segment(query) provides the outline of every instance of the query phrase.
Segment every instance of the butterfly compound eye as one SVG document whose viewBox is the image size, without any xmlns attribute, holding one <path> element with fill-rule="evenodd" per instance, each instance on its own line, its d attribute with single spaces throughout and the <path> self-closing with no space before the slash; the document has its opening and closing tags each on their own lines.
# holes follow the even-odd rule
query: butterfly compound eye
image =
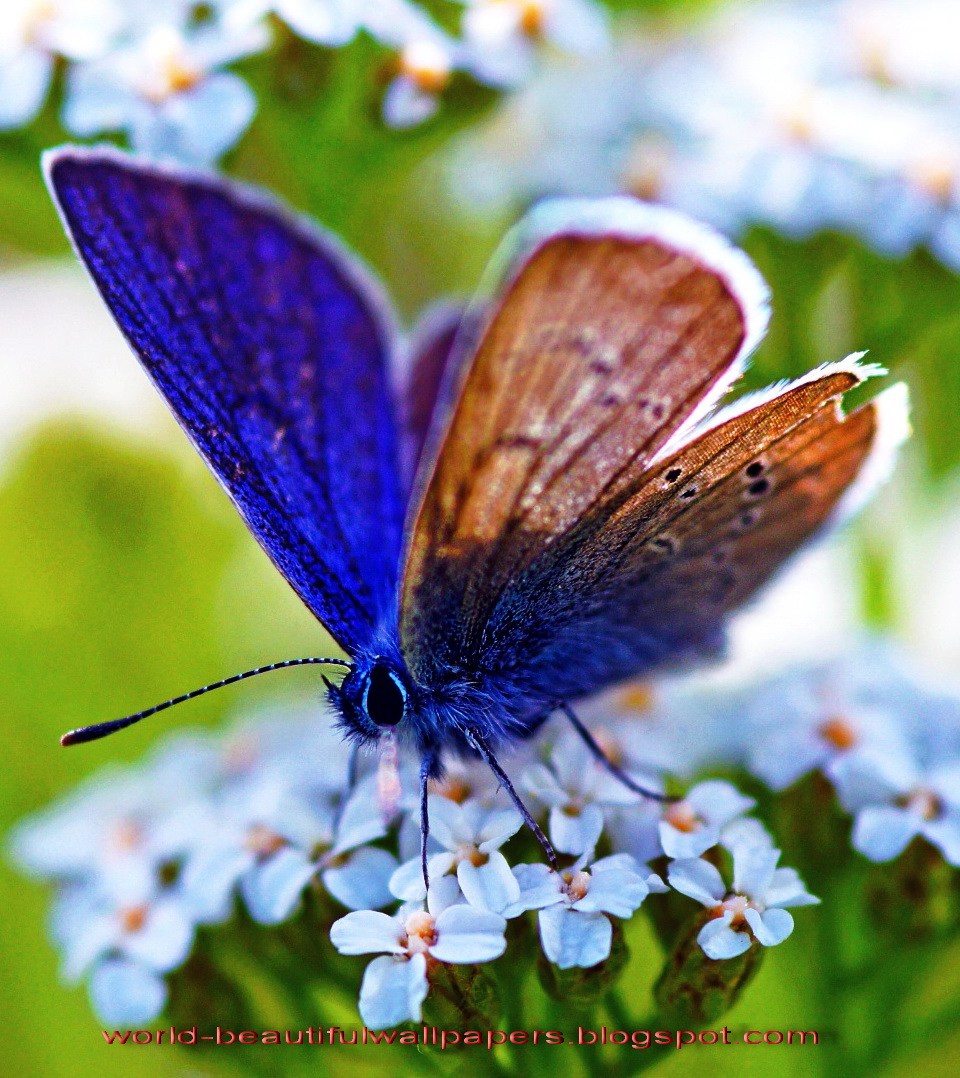
<svg viewBox="0 0 960 1078">
<path fill-rule="evenodd" d="M 406 689 L 397 677 L 386 666 L 378 665 L 373 667 L 369 675 L 363 699 L 364 710 L 373 722 L 381 726 L 394 726 L 403 718 L 407 696 Z"/>
</svg>

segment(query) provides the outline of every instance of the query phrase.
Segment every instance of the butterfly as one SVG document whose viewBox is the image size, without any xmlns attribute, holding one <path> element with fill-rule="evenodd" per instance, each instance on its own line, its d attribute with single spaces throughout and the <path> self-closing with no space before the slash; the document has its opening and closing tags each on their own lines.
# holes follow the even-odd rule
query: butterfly
<svg viewBox="0 0 960 1078">
<path fill-rule="evenodd" d="M 713 232 L 674 212 L 627 197 L 547 201 L 534 208 L 504 244 L 475 304 L 428 327 L 401 367 L 401 341 L 382 288 L 336 240 L 263 195 L 222 179 L 143 162 L 111 149 L 64 147 L 45 157 L 47 179 L 75 248 L 133 350 L 269 557 L 349 659 L 294 659 L 237 675 L 133 716 L 70 732 L 63 743 L 92 740 L 205 690 L 288 665 L 331 662 L 347 669 L 339 684 L 323 678 L 341 731 L 357 744 L 377 742 L 388 755 L 403 741 L 419 752 L 423 867 L 426 882 L 427 790 L 449 753 L 479 756 L 489 764 L 556 866 L 552 850 L 497 759 L 499 750 L 529 736 L 556 712 L 565 713 L 596 757 L 629 785 L 633 781 L 608 760 L 572 707 L 577 700 L 617 682 L 722 652 L 726 622 L 815 531 L 845 513 L 885 476 L 908 429 L 906 387 L 896 384 L 848 415 L 840 397 L 878 370 L 850 357 L 717 410 L 767 328 L 767 287 L 746 256 Z"/>
</svg>

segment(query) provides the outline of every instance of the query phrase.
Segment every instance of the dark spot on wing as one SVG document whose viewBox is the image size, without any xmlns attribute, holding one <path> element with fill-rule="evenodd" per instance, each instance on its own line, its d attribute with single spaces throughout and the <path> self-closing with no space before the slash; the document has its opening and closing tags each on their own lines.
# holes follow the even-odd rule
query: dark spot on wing
<svg viewBox="0 0 960 1078">
<path fill-rule="evenodd" d="M 666 473 L 665 478 L 667 482 L 672 483 L 676 482 L 682 474 L 681 469 L 677 468 L 672 468 Z"/>
<path fill-rule="evenodd" d="M 748 493 L 752 496 L 760 496 L 764 494 L 769 490 L 770 486 L 769 480 L 766 478 L 760 478 L 751 483 L 748 489 Z"/>
<path fill-rule="evenodd" d="M 762 462 L 758 461 L 754 461 L 746 467 L 745 471 L 747 476 L 754 479 L 761 475 L 763 468 Z"/>
</svg>

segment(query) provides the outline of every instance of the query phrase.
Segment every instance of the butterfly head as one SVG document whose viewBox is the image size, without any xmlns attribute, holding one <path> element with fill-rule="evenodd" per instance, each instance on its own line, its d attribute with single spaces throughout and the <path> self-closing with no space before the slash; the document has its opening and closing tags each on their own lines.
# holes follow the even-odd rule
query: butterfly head
<svg viewBox="0 0 960 1078">
<path fill-rule="evenodd" d="M 382 656 L 377 656 L 369 660 L 359 660 L 338 686 L 327 681 L 329 699 L 340 715 L 340 726 L 344 733 L 353 740 L 366 742 L 378 740 L 386 732 L 395 731 L 409 712 L 410 692 L 408 678 L 400 663 Z"/>
</svg>

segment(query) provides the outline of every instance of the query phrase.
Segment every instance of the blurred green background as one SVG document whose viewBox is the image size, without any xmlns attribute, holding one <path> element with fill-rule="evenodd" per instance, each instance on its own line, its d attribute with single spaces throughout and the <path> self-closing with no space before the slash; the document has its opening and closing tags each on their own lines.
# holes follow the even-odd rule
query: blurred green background
<svg viewBox="0 0 960 1078">
<path fill-rule="evenodd" d="M 315 694 L 318 681 L 312 671 L 294 671 L 215 694 L 111 740 L 65 753 L 56 738 L 73 726 L 120 715 L 245 668 L 300 654 L 324 654 L 332 646 L 246 533 L 221 492 L 158 404 L 113 422 L 91 418 L 82 397 L 61 416 L 48 407 L 12 417 L 0 462 L 0 722 L 6 748 L 0 780 L 0 832 L 106 763 L 139 759 L 164 726 L 220 723 L 225 715 L 277 694 Z M 960 462 L 960 280 L 922 250 L 899 263 L 885 260 L 845 237 L 825 234 L 800 243 L 757 229 L 744 242 L 772 286 L 776 318 L 744 388 L 753 388 L 863 347 L 912 385 L 916 435 L 893 485 L 844 538 L 844 556 L 855 577 L 863 623 L 889 631 L 921 650 L 933 639 L 942 671 L 960 675 L 960 619 L 929 624 L 913 582 L 936 590 L 940 558 L 959 549 L 957 467 Z M 471 83 L 455 84 L 437 119 L 409 132 L 385 132 L 371 103 L 375 46 L 365 39 L 332 53 L 289 37 L 275 51 L 240 65 L 261 97 L 259 118 L 224 165 L 235 174 L 270 187 L 344 236 L 383 276 L 408 324 L 420 308 L 439 296 L 469 292 L 507 221 L 459 215 L 439 180 L 443 151 L 454 135 L 494 107 L 494 94 Z M 63 988 L 44 925 L 49 895 L 0 865 L 0 1008 L 5 1018 L 4 1073 L 31 1078 L 197 1074 L 215 1070 L 215 1061 L 174 1060 L 165 1050 L 105 1048 L 82 987 Z M 30 301 L 36 318 L 59 326 L 64 363 L 83 366 L 85 341 L 62 316 L 53 286 L 46 301 L 43 272 L 62 276 L 67 247 L 39 177 L 39 151 L 65 140 L 52 106 L 28 129 L 0 135 L 0 303 L 31 277 Z M 817 998 L 816 915 L 800 919 L 794 939 L 772 952 L 746 999 L 723 1021 L 732 1028 L 832 1030 L 835 1021 Z M 817 1048 L 686 1049 L 663 1063 L 661 1074 L 794 1075 L 822 1073 Z M 956 1073 L 960 1039 L 947 1029 L 908 1069 L 929 1078 Z M 0 336 L 0 370 L 21 382 L 32 355 L 29 331 Z M 654 954 L 638 918 L 634 943 L 638 1018 L 648 1010 L 644 956 Z M 370 1049 L 337 1054 L 337 1071 L 361 1074 L 383 1066 L 383 1052 Z M 955 954 L 945 953 L 941 978 L 925 989 L 932 995 L 957 980 Z M 662 1 L 646 8 L 691 10 L 705 5 Z M 572 1070 L 574 1048 L 550 1050 Z M 116 377 L 133 360 L 116 351 Z M 884 1005 L 903 1005 L 893 984 Z M 317 1049 L 317 1070 L 332 1057 Z M 927 997 L 907 1001 L 922 1012 Z"/>
</svg>

